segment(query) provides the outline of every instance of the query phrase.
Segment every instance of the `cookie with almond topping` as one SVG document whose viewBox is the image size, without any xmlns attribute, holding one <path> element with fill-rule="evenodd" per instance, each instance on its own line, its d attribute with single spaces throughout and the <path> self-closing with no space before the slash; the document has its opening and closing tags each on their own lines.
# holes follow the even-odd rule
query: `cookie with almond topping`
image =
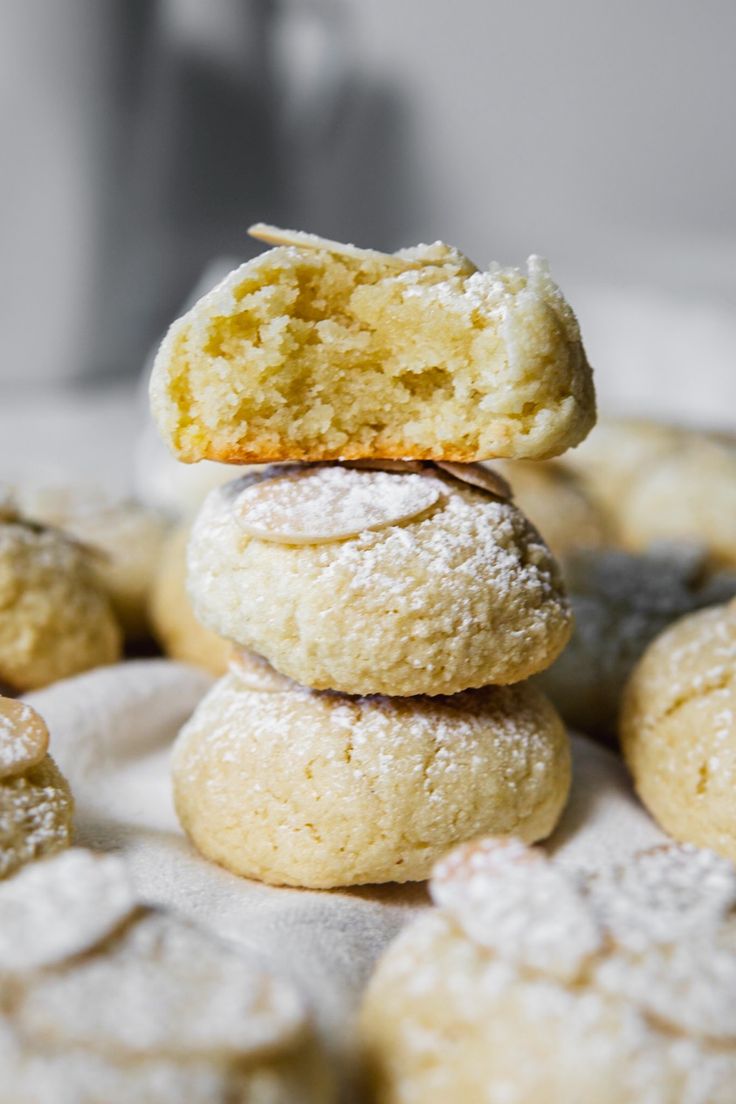
<svg viewBox="0 0 736 1104">
<path fill-rule="evenodd" d="M 509 487 L 494 473 L 480 466 L 371 462 L 369 466 L 323 465 L 270 469 L 246 476 L 211 493 L 193 527 L 188 554 L 188 586 L 197 618 L 214 632 L 266 657 L 277 669 L 303 685 L 355 694 L 450 694 L 481 685 L 517 683 L 552 663 L 570 635 L 571 617 L 557 565 L 538 533 L 509 499 Z"/>
<path fill-rule="evenodd" d="M 574 315 L 540 257 L 530 257 L 525 271 L 493 265 L 483 272 L 457 250 L 439 242 L 387 254 L 321 239 L 313 235 L 258 226 L 253 235 L 277 246 L 236 269 L 171 327 L 158 352 L 151 380 L 151 406 L 162 436 L 179 459 L 189 462 L 206 459 L 237 463 L 368 458 L 440 459 L 463 462 L 495 457 L 540 459 L 560 454 L 583 439 L 596 421 L 593 381 Z"/>
<path fill-rule="evenodd" d="M 638 1104 L 734 1104 L 736 1080 L 736 872 L 731 864 L 708 851 L 672 846 L 641 853 L 615 868 L 588 873 L 568 868 L 516 840 L 486 839 L 461 847 L 435 868 L 431 890 L 437 908 L 405 929 L 383 957 L 368 988 L 361 1016 L 361 1033 L 368 1075 L 376 1104 L 444 1104 L 453 1099 L 468 1104 Z"/>
<path fill-rule="evenodd" d="M 73 801 L 68 783 L 48 753 L 49 735 L 45 723 L 38 713 L 24 702 L 0 696 L 0 879 L 5 878 L 27 863 L 40 857 L 50 855 L 69 846 L 72 833 Z M 2 959 L 2 936 L 0 936 L 0 964 Z"/>
<path fill-rule="evenodd" d="M 300 994 L 246 952 L 162 910 L 147 906 L 136 896 L 123 863 L 115 857 L 76 849 L 24 871 L 0 887 L 0 1104 L 72 1102 L 79 1104 L 128 1104 L 132 1100 L 155 1104 L 231 1104 L 261 1101 L 271 1104 L 327 1104 L 334 1099 L 333 1078 Z"/>
</svg>

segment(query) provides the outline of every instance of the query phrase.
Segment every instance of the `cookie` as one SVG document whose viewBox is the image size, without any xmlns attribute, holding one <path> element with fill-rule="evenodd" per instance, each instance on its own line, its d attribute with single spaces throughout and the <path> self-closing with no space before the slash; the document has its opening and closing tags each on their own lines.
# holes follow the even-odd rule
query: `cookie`
<svg viewBox="0 0 736 1104">
<path fill-rule="evenodd" d="M 736 444 L 725 437 L 651 422 L 622 419 L 600 424 L 587 442 L 563 461 L 567 465 L 572 465 L 608 514 L 619 543 L 631 550 L 644 550 L 657 543 L 688 543 L 704 547 L 715 566 L 736 567 Z"/>
<path fill-rule="evenodd" d="M 109 597 L 116 615 L 127 637 L 134 640 L 145 637 L 149 632 L 148 611 L 149 595 L 168 527 L 165 517 L 159 512 L 148 508 L 133 500 L 115 499 L 99 490 L 84 487 L 40 485 L 17 488 L 17 501 L 24 517 L 59 528 L 97 553 L 90 558 L 90 566 Z"/>
<path fill-rule="evenodd" d="M 483 467 L 462 466 L 463 479 L 487 484 L 486 490 L 434 466 L 395 465 L 389 470 L 358 469 L 339 465 L 270 470 L 247 476 L 211 493 L 193 528 L 189 549 L 188 588 L 197 617 L 215 632 L 266 657 L 279 670 L 304 685 L 356 694 L 449 694 L 472 687 L 520 681 L 553 662 L 570 634 L 570 614 L 557 566 L 541 538 L 518 509 L 503 497 L 506 488 Z"/>
<path fill-rule="evenodd" d="M 45 722 L 35 710 L 24 702 L 0 696 L 0 879 L 7 877 L 28 862 L 68 847 L 72 833 L 73 802 L 68 783 L 48 753 L 49 735 Z M 20 917 L 17 911 L 0 920 L 0 971 L 7 960 L 7 937 Z M 22 951 L 15 945 L 10 951 L 22 959 Z"/>
<path fill-rule="evenodd" d="M 135 898 L 120 860 L 72 850 L 62 857 L 38 864 L 0 888 L 0 917 L 9 917 L 19 946 L 31 946 L 26 931 L 33 932 L 33 953 L 7 963 L 0 948 L 0 1048 L 3 1059 L 0 1104 L 26 1100 L 46 1104 L 61 1100 L 84 1104 L 124 1104 L 135 1099 L 151 1104 L 227 1104 L 232 1101 L 267 1100 L 279 1104 L 321 1104 L 332 1099 L 330 1078 L 300 998 L 291 987 L 254 964 L 245 954 L 163 911 L 144 906 Z M 65 937 L 59 941 L 55 925 L 57 915 Z"/>
<path fill-rule="evenodd" d="M 38 713 L 22 701 L 0 696 L 0 779 L 15 776 L 36 765 L 44 758 L 48 749 L 49 739 L 48 730 L 45 723 Z"/>
<path fill-rule="evenodd" d="M 403 458 L 466 461 L 494 457 L 541 458 L 559 454 L 583 439 L 596 420 L 593 384 L 576 320 L 540 257 L 529 257 L 526 272 L 494 266 L 482 273 L 458 251 L 438 242 L 387 254 L 345 246 L 307 235 L 279 231 L 268 240 L 284 243 L 237 268 L 171 327 L 157 355 L 151 380 L 151 407 L 163 438 L 181 461 L 216 460 L 232 463 L 369 458 Z"/>
<path fill-rule="evenodd" d="M 87 552 L 58 532 L 15 521 L 0 522 L 0 683 L 18 691 L 34 689 L 94 667 L 114 662 L 119 658 L 121 646 L 120 631 L 108 599 L 95 576 Z"/>
<path fill-rule="evenodd" d="M 182 525 L 174 530 L 167 539 L 162 550 L 150 595 L 149 615 L 154 634 L 166 654 L 172 658 L 202 667 L 218 677 L 226 672 L 233 646 L 199 622 L 193 612 L 186 588 L 186 551 L 190 529 L 189 525 Z"/>
<path fill-rule="evenodd" d="M 441 698 L 355 698 L 305 689 L 284 678 L 255 656 L 241 655 L 225 678 L 212 689 L 177 738 L 173 760 L 174 801 L 182 825 L 200 852 L 237 874 L 277 884 L 322 888 L 378 882 L 422 880 L 436 859 L 457 842 L 490 831 L 536 840 L 550 834 L 559 817 L 570 785 L 569 745 L 564 727 L 545 698 L 528 685 L 493 688 Z"/>
<path fill-rule="evenodd" d="M 438 908 L 409 925 L 385 954 L 368 988 L 361 1016 L 361 1033 L 373 1097 L 380 1104 L 442 1104 L 453 1099 L 468 1104 L 642 1104 L 732 1104 L 736 1079 L 736 1016 L 732 997 L 736 983 L 736 873 L 731 865 L 709 852 L 672 846 L 638 854 L 620 867 L 587 875 L 566 869 L 517 841 L 488 839 L 461 848 L 435 869 L 431 891 Z"/>
<path fill-rule="evenodd" d="M 615 739 L 621 696 L 630 673 L 650 642 L 672 622 L 690 612 L 736 595 L 736 571 L 709 571 L 705 554 L 688 548 L 671 547 L 640 555 L 612 549 L 578 553 L 563 560 L 563 569 L 574 616 L 573 634 L 566 648 L 552 666 L 536 677 L 570 726 L 608 740 Z"/>
<path fill-rule="evenodd" d="M 727 604 L 694 613 L 674 623 L 651 644 L 630 677 L 623 699 L 620 730 L 622 748 L 639 796 L 658 823 L 674 838 L 705 846 L 736 860 L 736 608 L 736 599 Z"/>
<path fill-rule="evenodd" d="M 515 503 L 528 517 L 541 534 L 546 543 L 555 556 L 561 557 L 580 549 L 601 548 L 610 542 L 610 531 L 604 512 L 596 503 L 576 474 L 554 461 L 543 463 L 527 461 L 493 461 L 493 467 L 511 483 Z"/>
</svg>

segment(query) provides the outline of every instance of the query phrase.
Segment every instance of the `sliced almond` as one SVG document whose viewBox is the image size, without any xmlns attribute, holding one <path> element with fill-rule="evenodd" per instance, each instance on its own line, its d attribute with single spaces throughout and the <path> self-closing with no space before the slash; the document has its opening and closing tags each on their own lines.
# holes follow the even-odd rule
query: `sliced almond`
<svg viewBox="0 0 736 1104">
<path fill-rule="evenodd" d="M 603 946 L 602 930 L 581 889 L 572 877 L 546 859 L 542 852 L 527 848 L 518 840 L 486 839 L 466 846 L 436 868 L 431 885 L 431 894 L 436 904 L 451 915 L 470 939 L 518 967 L 546 973 L 566 981 L 575 980 L 587 961 Z"/>
<path fill-rule="evenodd" d="M 249 228 L 248 233 L 252 238 L 274 246 L 289 246 L 303 249 L 328 252 L 334 255 L 356 260 L 379 260 L 384 263 L 401 268 L 417 267 L 416 263 L 394 255 L 375 250 L 358 247 L 349 243 L 343 243 L 321 237 L 307 232 L 283 229 L 265 223 L 256 223 Z"/>
<path fill-rule="evenodd" d="M 429 470 L 425 462 L 411 460 L 381 459 L 359 459 L 344 462 L 345 467 L 361 470 L 384 471 L 400 473 L 409 473 L 422 474 Z"/>
<path fill-rule="evenodd" d="M 53 858 L 31 864 L 10 879 L 0 884 L 0 972 L 22 972 L 56 963 L 89 950 L 116 929 L 137 906 L 125 865 L 117 858 L 81 849 L 71 849 Z"/>
<path fill-rule="evenodd" d="M 28 705 L 22 701 L 0 696 L 0 778 L 13 777 L 23 773 L 40 762 L 46 754 L 49 741 L 49 734 L 45 723 L 39 714 Z"/>
<path fill-rule="evenodd" d="M 451 476 L 469 485 L 487 492 L 502 499 L 512 499 L 513 493 L 510 484 L 496 471 L 478 463 L 461 463 L 441 461 L 432 461 L 435 465 Z"/>
<path fill-rule="evenodd" d="M 378 470 L 360 471 L 342 466 L 324 466 L 284 477 L 277 477 L 248 486 L 236 499 L 234 505 L 239 523 L 248 535 L 268 542 L 297 545 L 329 543 L 348 539 L 362 533 L 408 522 L 424 514 L 439 501 L 442 489 L 439 483 L 414 474 L 403 475 Z"/>
<path fill-rule="evenodd" d="M 286 677 L 275 670 L 265 659 L 246 649 L 234 647 L 229 663 L 229 669 L 237 678 L 243 688 L 251 691 L 267 693 L 278 693 L 287 692 L 294 689 L 296 684 Z"/>
</svg>

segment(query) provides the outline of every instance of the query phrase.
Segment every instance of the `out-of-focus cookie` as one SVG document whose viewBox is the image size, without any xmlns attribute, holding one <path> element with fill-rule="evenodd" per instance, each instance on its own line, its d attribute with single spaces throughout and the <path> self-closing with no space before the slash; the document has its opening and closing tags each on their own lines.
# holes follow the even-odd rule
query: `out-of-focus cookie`
<svg viewBox="0 0 736 1104">
<path fill-rule="evenodd" d="M 253 964 L 243 953 L 164 912 L 146 907 L 136 900 L 119 859 L 72 851 L 25 871 L 0 888 L 0 917 L 8 914 L 21 949 L 28 944 L 27 931 L 33 932 L 31 954 L 5 957 L 0 936 L 0 1053 L 3 1059 L 0 1104 L 74 1102 L 78 1104 L 128 1104 L 133 1099 L 158 1104 L 230 1104 L 261 1101 L 277 1104 L 321 1104 L 332 1099 L 331 1082 L 301 1001 L 292 988 Z M 54 924 L 58 914 L 65 938 L 59 941 Z"/>
<path fill-rule="evenodd" d="M 730 603 L 694 613 L 674 623 L 652 643 L 633 672 L 623 698 L 620 732 L 622 747 L 639 796 L 660 825 L 675 838 L 712 848 L 732 859 L 736 859 L 736 599 Z"/>
<path fill-rule="evenodd" d="M 59 532 L 19 521 L 0 521 L 0 684 L 17 691 L 34 689 L 94 667 L 114 662 L 119 658 L 121 646 L 120 631 L 108 598 L 94 574 L 88 553 Z"/>
<path fill-rule="evenodd" d="M 43 524 L 57 527 L 97 552 L 90 562 L 96 576 L 109 596 L 118 619 L 127 637 L 133 639 L 144 637 L 149 632 L 148 603 L 150 590 L 169 525 L 162 514 L 132 500 L 116 499 L 97 489 L 80 486 L 31 485 L 17 488 L 16 495 L 22 516 Z"/>
<path fill-rule="evenodd" d="M 234 661 L 232 671 L 211 690 L 177 738 L 173 762 L 174 796 L 180 821 L 199 851 L 236 873 L 273 883 L 322 888 L 376 882 L 421 880 L 427 876 L 434 861 L 456 843 L 484 832 L 516 834 L 531 842 L 549 835 L 559 818 L 570 784 L 569 744 L 565 729 L 546 699 L 528 685 L 489 688 L 445 698 L 354 698 L 304 689 L 284 678 L 257 657 L 245 655 Z"/>
<path fill-rule="evenodd" d="M 189 545 L 188 588 L 197 617 L 212 630 L 266 657 L 277 669 L 304 685 L 356 694 L 449 694 L 480 685 L 518 682 L 553 662 L 570 636 L 570 616 L 557 565 L 535 529 L 509 500 L 499 478 L 480 466 L 455 465 L 453 474 L 434 466 L 396 464 L 387 471 L 335 465 L 271 470 L 247 476 L 211 493 L 195 523 Z"/>
<path fill-rule="evenodd" d="M 554 555 L 561 557 L 579 549 L 599 548 L 610 542 L 610 534 L 603 510 L 597 505 L 575 473 L 552 461 L 545 463 L 526 461 L 493 461 L 493 468 L 501 472 L 511 485 L 515 503 L 527 516 L 539 531 Z"/>
<path fill-rule="evenodd" d="M 167 654 L 172 658 L 200 666 L 218 677 L 226 672 L 233 645 L 217 635 L 198 621 L 191 606 L 186 587 L 186 552 L 190 529 L 189 525 L 181 525 L 170 534 L 163 548 L 151 591 L 149 615 L 155 636 Z"/>
<path fill-rule="evenodd" d="M 611 549 L 579 553 L 563 560 L 563 569 L 574 616 L 573 635 L 562 654 L 549 669 L 537 676 L 541 686 L 571 726 L 606 739 L 615 737 L 621 698 L 628 676 L 650 642 L 673 621 L 693 611 L 725 600 L 736 594 L 736 572 L 709 571 L 705 554 L 693 549 L 673 547 L 641 555 Z"/>
<path fill-rule="evenodd" d="M 134 460 L 134 486 L 136 497 L 149 508 L 173 519 L 187 521 L 193 517 L 210 491 L 250 470 L 248 465 L 241 466 L 210 461 L 204 461 L 194 464 L 185 464 L 175 458 L 164 444 L 152 422 L 147 422 L 136 445 Z"/>
<path fill-rule="evenodd" d="M 68 784 L 47 752 L 49 739 L 46 727 L 41 717 L 28 705 L 19 701 L 0 696 L 0 879 L 7 877 L 26 863 L 69 846 L 72 830 L 73 802 Z M 0 969 L 2 958 L 2 935 L 0 935 Z"/>
<path fill-rule="evenodd" d="M 582 440 L 596 420 L 592 374 L 582 346 L 577 320 L 539 257 L 529 257 L 526 272 L 494 266 L 482 273 L 456 250 L 439 242 L 385 254 L 287 231 L 265 237 L 278 246 L 235 270 L 171 327 L 158 352 L 151 379 L 151 407 L 163 438 L 178 457 L 188 462 L 206 459 L 235 463 L 370 458 L 477 460 L 497 456 L 540 459 L 558 454 Z"/>
<path fill-rule="evenodd" d="M 588 876 L 569 871 L 515 841 L 483 840 L 459 849 L 435 869 L 431 892 L 439 908 L 406 928 L 382 959 L 367 991 L 360 1024 L 376 1104 L 442 1104 L 456 1100 L 468 1104 L 642 1104 L 733 1104 L 736 1081 L 736 1018 L 733 994 L 736 987 L 736 876 L 732 866 L 711 853 L 675 847 L 640 853 L 622 867 Z"/>
<path fill-rule="evenodd" d="M 623 419 L 600 423 L 586 443 L 564 458 L 564 464 L 573 467 L 590 491 L 607 511 L 620 543 L 630 550 L 642 550 L 660 542 L 680 542 L 703 545 L 715 565 L 736 567 L 736 444 L 723 436 L 645 421 Z"/>
</svg>

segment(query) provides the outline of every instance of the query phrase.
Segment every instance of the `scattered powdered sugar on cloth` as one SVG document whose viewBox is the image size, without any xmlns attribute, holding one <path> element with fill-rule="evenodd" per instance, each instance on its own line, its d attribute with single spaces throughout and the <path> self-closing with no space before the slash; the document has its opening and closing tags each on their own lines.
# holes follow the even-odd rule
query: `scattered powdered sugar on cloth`
<svg viewBox="0 0 736 1104">
<path fill-rule="evenodd" d="M 289 977 L 312 1002 L 325 1033 L 335 1048 L 345 1044 L 360 994 L 377 957 L 416 910 L 430 902 L 424 885 L 370 887 L 347 891 L 306 891 L 266 886 L 238 878 L 197 855 L 180 830 L 173 808 L 169 775 L 170 748 L 176 734 L 212 682 L 204 673 L 162 659 L 102 668 L 59 683 L 28 698 L 46 721 L 51 734 L 50 750 L 70 782 L 76 801 L 76 844 L 121 853 L 128 862 L 136 888 L 147 901 L 171 907 L 209 929 L 250 949 L 271 969 Z M 662 836 L 632 796 L 623 766 L 606 750 L 574 736 L 574 784 L 571 802 L 549 847 L 560 861 L 594 868 L 662 840 Z"/>
</svg>

